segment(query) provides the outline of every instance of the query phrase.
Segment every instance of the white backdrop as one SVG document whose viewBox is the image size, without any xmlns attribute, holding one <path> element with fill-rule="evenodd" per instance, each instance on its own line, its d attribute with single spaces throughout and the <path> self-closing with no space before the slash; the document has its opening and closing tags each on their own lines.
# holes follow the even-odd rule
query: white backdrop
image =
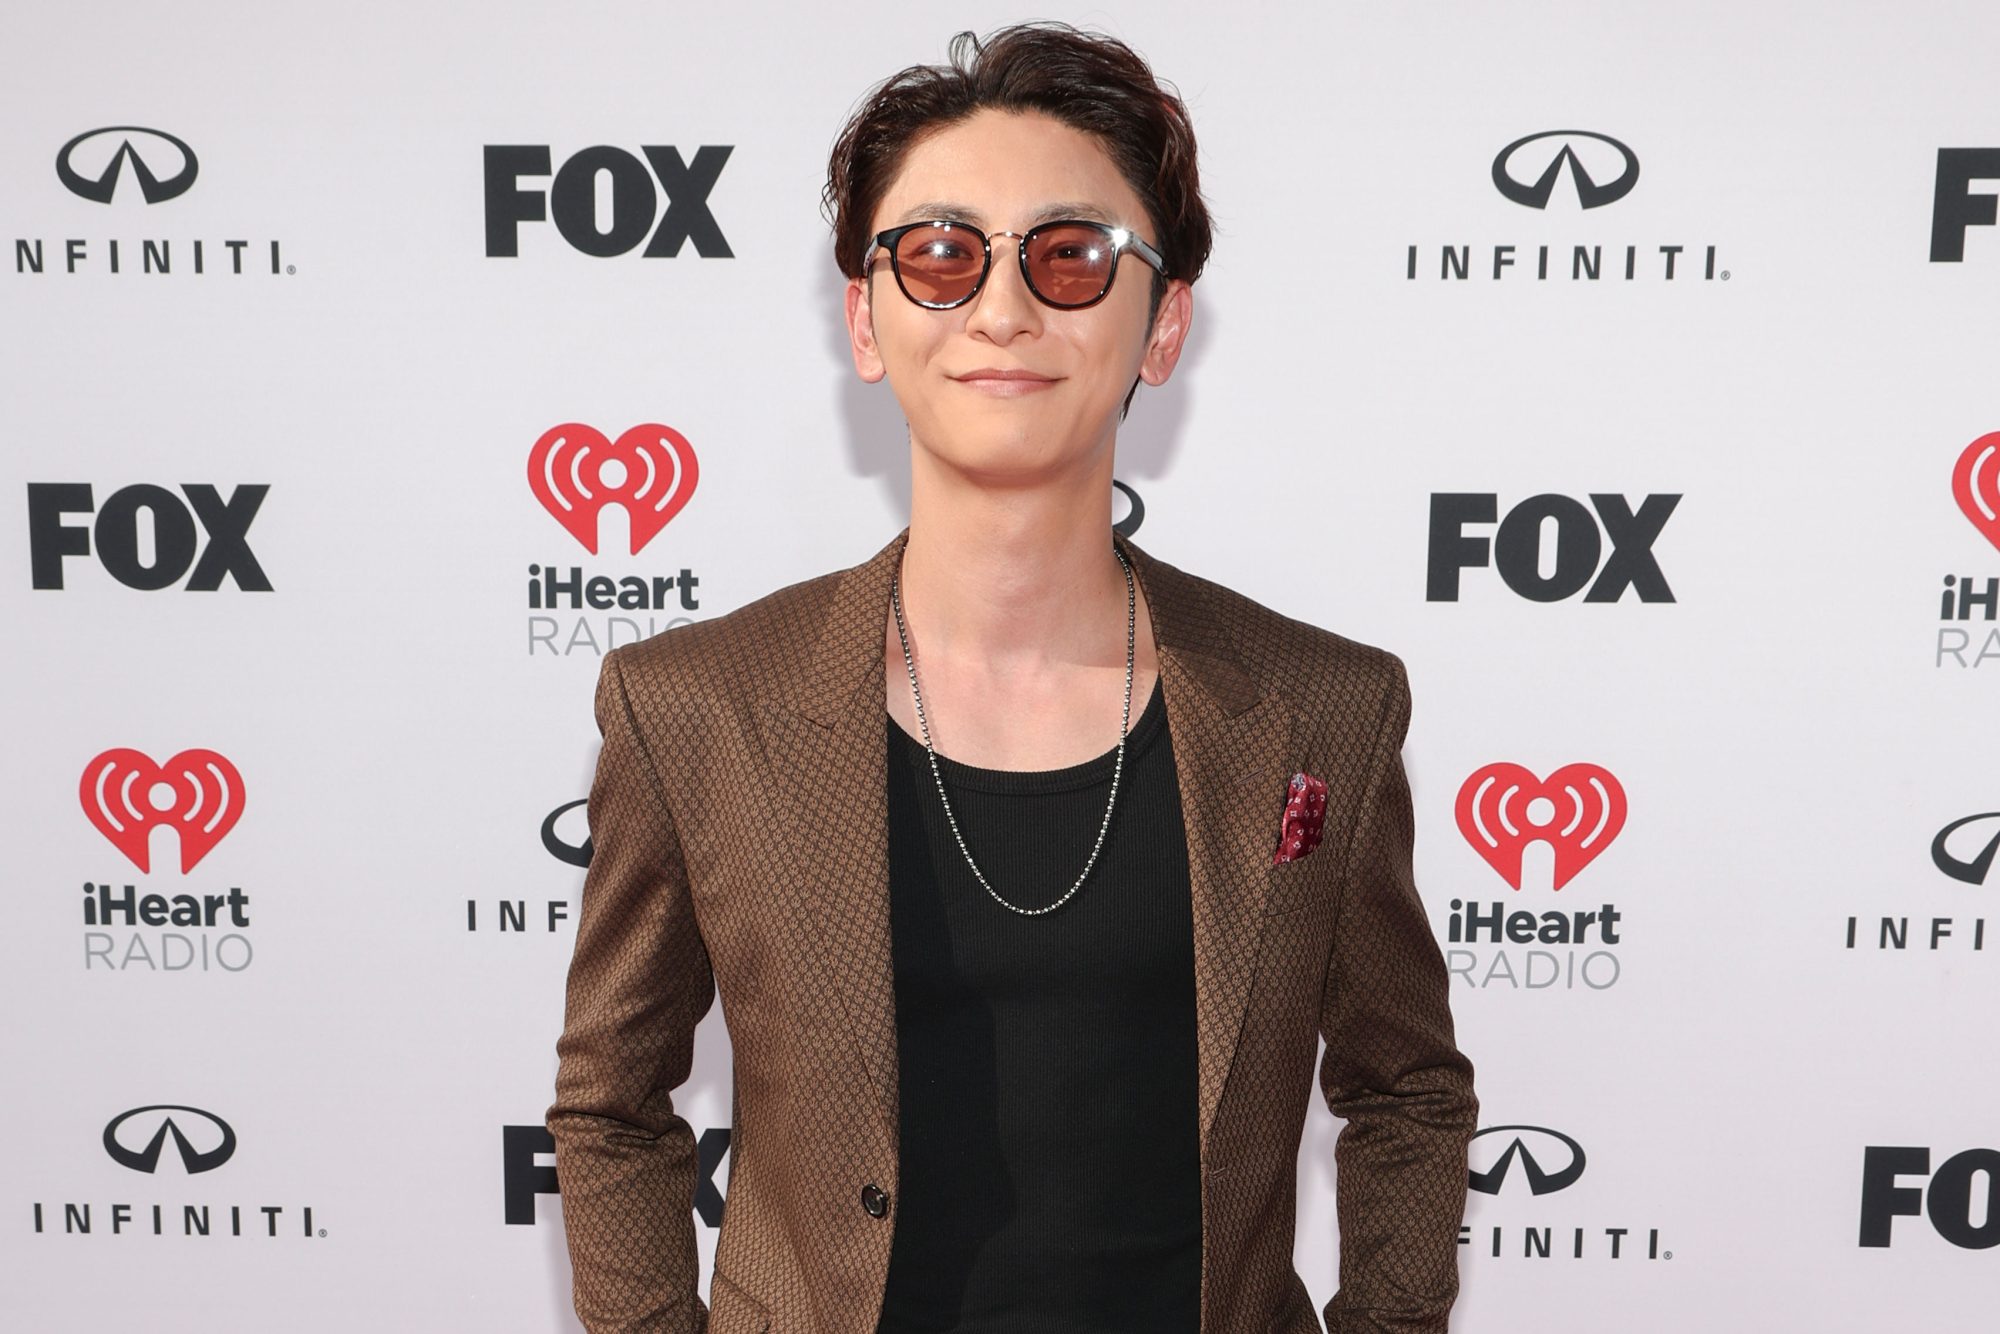
<svg viewBox="0 0 2000 1334">
<path fill-rule="evenodd" d="M 558 1200 L 534 1135 L 551 1097 L 602 647 L 863 559 L 907 521 L 907 444 L 888 388 L 851 378 L 818 211 L 826 150 L 871 80 L 940 57 L 954 29 L 1031 15 L 984 3 L 948 15 L 863 3 L 759 11 L 630 5 L 48 6 L 10 16 L 0 119 L 9 930 L 0 935 L 12 1169 L 0 1189 L 5 1324 L 40 1330 L 572 1330 Z M 1537 3 L 1090 7 L 1180 86 L 1194 114 L 1220 235 L 1179 374 L 1138 398 L 1118 476 L 1144 505 L 1133 534 L 1159 556 L 1290 613 L 1399 652 L 1411 669 L 1419 882 L 1455 970 L 1454 1007 L 1490 1128 L 1476 1144 L 1456 1329 L 1542 1331 L 1978 1329 L 1991 1327 L 2000 1238 L 1994 459 L 1955 501 L 1953 471 L 1995 429 L 2000 234 L 1978 197 L 2000 191 L 1990 4 Z M 704 202 L 732 257 L 582 254 L 545 220 L 518 224 L 518 256 L 487 255 L 487 146 L 730 147 Z M 551 427 L 670 426 L 700 461 L 687 505 L 636 555 L 608 509 L 595 555 L 528 484 L 530 447 Z M 1599 765 L 1622 793 L 1623 827 L 1560 891 L 1538 843 L 1516 889 L 1455 818 L 1460 787 L 1492 766 Z M 1588 563 L 1593 497 L 1679 496 L 1649 553 L 1672 600 L 1534 601 L 1512 590 Z M 1334 1289 L 1332 1141 L 1322 1106 L 1301 1147 L 1298 1265 L 1317 1303 Z M 197 754 L 202 824 L 231 809 L 184 872 L 175 835 L 144 832 L 150 763 Z M 676 581 L 664 607 L 536 610 L 529 567 Z M 1453 907 L 1600 914 L 1586 943 L 1449 940 Z M 698 1131 L 727 1127 L 728 1050 L 718 1008 L 678 1103 Z M 1586 212 L 1566 169 L 1544 209 L 1507 198 L 1502 174 L 1531 185 L 1566 145 L 1597 185 L 1631 187 Z M 1963 261 L 1931 259 L 1941 148 L 1988 149 L 1946 190 Z M 1433 549 L 1495 537 L 1451 602 L 1426 598 Z M 651 229 L 638 186 L 604 202 L 598 226 Z M 218 896 L 215 923 L 175 924 L 174 896 Z M 109 203 L 76 194 L 127 142 Z M 1969 582 L 1968 620 L 1939 618 L 1945 576 Z M 212 555 L 172 579 L 190 538 L 218 528 Z M 1435 496 L 1489 520 L 1433 530 Z M 1575 245 L 1603 247 L 1597 280 L 1571 278 Z M 1323 571 L 1306 593 L 1286 577 L 1301 558 Z"/>
</svg>

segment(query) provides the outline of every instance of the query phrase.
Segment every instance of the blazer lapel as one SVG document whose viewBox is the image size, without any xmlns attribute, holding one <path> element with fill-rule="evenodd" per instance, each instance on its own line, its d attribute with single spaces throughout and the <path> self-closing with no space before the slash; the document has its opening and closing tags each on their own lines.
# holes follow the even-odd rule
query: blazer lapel
<svg viewBox="0 0 2000 1334">
<path fill-rule="evenodd" d="M 801 919 L 817 936 L 826 959 L 829 1000 L 844 1016 L 892 1141 L 898 1125 L 897 1048 L 889 907 L 884 655 L 890 584 L 909 534 L 907 526 L 874 556 L 844 573 L 832 596 L 804 672 L 787 694 L 760 702 L 758 716 L 797 870 L 786 890 L 806 901 Z M 1176 765 L 1189 858 L 1194 939 L 1201 1134 L 1204 1150 L 1243 1023 L 1263 926 L 1263 912 L 1294 739 L 1295 717 L 1283 698 L 1264 691 L 1239 659 L 1206 586 L 1171 565 L 1156 560 L 1114 530 L 1114 540 L 1131 561 L 1150 611 Z"/>
<path fill-rule="evenodd" d="M 1178 780 L 1189 860 L 1194 936 L 1201 1142 L 1206 1159 L 1209 1134 L 1240 1037 L 1260 946 L 1264 912 L 1294 743 L 1295 715 L 1283 697 L 1264 691 L 1236 654 L 1231 629 L 1209 588 L 1172 565 L 1153 559 L 1121 535 L 1114 536 L 1141 578 L 1151 613 Z"/>
<path fill-rule="evenodd" d="M 893 1146 L 898 1130 L 897 1046 L 889 908 L 885 682 L 883 656 L 891 581 L 907 537 L 907 527 L 872 557 L 845 572 L 836 585 L 804 671 L 789 693 L 760 702 L 759 721 L 779 800 L 772 802 L 787 825 L 796 873 L 784 890 L 806 901 L 796 917 L 820 942 L 827 965 L 825 1003 L 841 1011 L 875 1092 L 877 1112 Z"/>
</svg>

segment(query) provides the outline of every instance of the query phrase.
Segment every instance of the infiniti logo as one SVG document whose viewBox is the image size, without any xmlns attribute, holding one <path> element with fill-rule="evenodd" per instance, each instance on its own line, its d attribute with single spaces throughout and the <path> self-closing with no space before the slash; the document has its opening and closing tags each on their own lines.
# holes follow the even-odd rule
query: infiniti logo
<svg viewBox="0 0 2000 1334">
<path fill-rule="evenodd" d="M 226 1122 L 208 1111 L 183 1105 L 154 1105 L 128 1110 L 106 1125 L 102 1140 L 109 1157 L 123 1166 L 149 1174 L 156 1172 L 167 1139 L 171 1136 L 186 1173 L 191 1175 L 219 1168 L 233 1156 L 237 1143 L 235 1132 Z M 182 1123 L 196 1133 L 192 1141 Z M 206 1146 L 198 1148 L 195 1140 Z"/>
<path fill-rule="evenodd" d="M 1129 538 L 1138 530 L 1143 520 L 1145 507 L 1139 494 L 1127 484 L 1114 479 L 1112 484 L 1116 490 L 1125 494 L 1130 503 L 1126 516 L 1113 524 L 1114 528 Z"/>
<path fill-rule="evenodd" d="M 1587 1158 L 1580 1144 L 1569 1136 L 1547 1128 L 1519 1125 L 1489 1127 L 1473 1137 L 1473 1158 L 1478 1161 L 1478 1141 L 1489 1136 L 1512 1135 L 1490 1167 L 1469 1172 L 1470 1189 L 1486 1194 L 1498 1195 L 1518 1158 L 1532 1194 L 1538 1196 L 1557 1192 L 1575 1183 L 1582 1176 Z M 1489 1152 L 1503 1141 L 1495 1139 L 1483 1147 Z M 1551 1171 L 1544 1163 L 1560 1163 L 1558 1169 Z"/>
<path fill-rule="evenodd" d="M 1506 144 L 1491 161 L 1491 182 L 1506 200 L 1549 215 L 1550 229 L 1535 235 L 1411 242 L 1405 246 L 1404 278 L 1415 283 L 1426 268 L 1441 282 L 1489 281 L 1539 285 L 1548 283 L 1637 285 L 1643 281 L 1729 282 L 1731 271 L 1722 264 L 1719 245 L 1687 237 L 1620 237 L 1604 234 L 1564 237 L 1554 234 L 1557 217 L 1573 219 L 1563 226 L 1577 227 L 1577 210 L 1588 211 L 1614 203 L 1634 191 L 1640 175 L 1638 157 L 1623 142 L 1593 131 L 1569 129 L 1533 133 Z M 1559 188 L 1566 196 L 1574 189 L 1578 209 L 1550 206 Z"/>
<path fill-rule="evenodd" d="M 186 142 L 166 132 L 135 126 L 115 126 L 89 130 L 65 143 L 56 160 L 57 175 L 67 189 L 88 201 L 110 204 L 128 160 L 143 199 L 148 205 L 170 200 L 186 192 L 195 181 L 199 167 L 196 155 Z M 83 175 L 72 160 L 78 156 L 91 160 L 115 142 L 116 146 L 106 164 L 95 177 Z M 134 142 L 135 138 L 147 147 L 144 156 Z M 171 174 L 161 175 L 163 164 L 171 166 Z"/>
<path fill-rule="evenodd" d="M 1566 165 L 1573 180 L 1581 208 L 1588 210 L 1613 203 L 1630 193 L 1639 177 L 1639 162 L 1628 146 L 1607 136 L 1582 130 L 1562 130 L 1537 133 L 1518 139 L 1501 150 L 1492 163 L 1492 179 L 1499 192 L 1509 200 L 1538 210 L 1546 208 Z M 1621 163 L 1617 176 L 1600 185 L 1587 169 L 1572 140 L 1591 140 L 1614 149 Z M 1609 153 L 1584 143 L 1585 153 L 1606 166 L 1612 161 Z M 1540 173 L 1529 180 L 1518 171 L 1516 162 Z M 1558 140 L 1553 156 L 1545 156 L 1551 146 L 1541 141 Z M 1522 151 L 1535 144 L 1543 144 L 1539 151 Z"/>
<path fill-rule="evenodd" d="M 2000 827 L 1995 828 L 1982 846 L 1969 859 L 1958 856 L 1947 846 L 1954 834 L 1963 827 L 1982 821 L 2000 821 L 2000 812 L 1988 812 L 1963 817 L 1947 825 L 1937 833 L 1931 846 L 1931 857 L 1937 868 L 1947 876 L 1965 883 L 1979 885 L 1986 881 L 2000 852 Z"/>
<path fill-rule="evenodd" d="M 587 807 L 588 798 L 576 800 L 558 807 L 546 817 L 541 827 L 541 839 L 545 848 L 552 856 L 569 865 L 586 869 L 590 864 L 594 850 L 591 836 L 586 827 L 580 842 L 572 843 L 564 838 L 557 827 L 568 813 Z"/>
</svg>

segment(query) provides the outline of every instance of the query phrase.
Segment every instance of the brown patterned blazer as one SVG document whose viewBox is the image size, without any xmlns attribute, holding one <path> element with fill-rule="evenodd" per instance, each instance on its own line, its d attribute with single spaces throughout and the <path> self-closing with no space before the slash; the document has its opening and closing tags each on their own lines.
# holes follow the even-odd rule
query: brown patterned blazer
<svg viewBox="0 0 2000 1334">
<path fill-rule="evenodd" d="M 553 1133 L 578 1315 L 591 1332 L 870 1334 L 876 1326 L 896 1221 L 898 1098 L 887 851 L 884 645 L 890 583 L 908 528 L 862 564 L 786 587 L 731 613 L 607 653 L 595 701 L 603 745 L 587 809 L 595 850 L 582 895 L 549 1129 Z M 1443 962 L 1411 880 L 1412 808 L 1400 754 L 1410 708 L 1398 659 L 1289 617 L 1156 558 L 1117 534 L 1150 608 L 1186 826 L 1195 936 L 1203 1249 L 1202 1334 L 1309 1334 L 1320 1326 L 1293 1261 L 1297 1159 L 1319 1037 L 1329 1044 L 1317 1078 L 1331 1109 L 1347 1121 L 1335 1147 L 1341 1288 L 1324 1314 L 1333 1334 L 1441 1334 L 1457 1289 L 1456 1249 L 1476 1107 L 1470 1062 L 1455 1048 Z M 719 991 L 731 1044 L 735 1088 L 726 1205 L 708 1306 L 701 1302 L 692 1203 L 698 1172 L 694 1136 L 670 1097 L 690 1072 L 695 1027 Z M 1288 776 L 1301 768 L 1329 782 L 1323 841 L 1304 859 L 1272 866 Z"/>
</svg>

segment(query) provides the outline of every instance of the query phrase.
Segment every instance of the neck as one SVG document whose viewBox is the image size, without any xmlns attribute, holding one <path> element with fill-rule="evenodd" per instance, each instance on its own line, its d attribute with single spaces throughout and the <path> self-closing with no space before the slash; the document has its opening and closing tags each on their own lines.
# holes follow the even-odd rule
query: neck
<svg viewBox="0 0 2000 1334">
<path fill-rule="evenodd" d="M 905 624 L 921 631 L 926 656 L 955 670 L 1021 682 L 1082 669 L 1125 667 L 1128 587 L 1111 542 L 1111 451 L 1107 448 L 1080 473 L 1041 487 L 997 490 L 946 468 L 920 448 L 914 451 L 910 532 L 900 567 L 900 594 Z M 1138 653 L 1146 658 L 1148 621 L 1142 600 L 1137 609 Z"/>
</svg>

